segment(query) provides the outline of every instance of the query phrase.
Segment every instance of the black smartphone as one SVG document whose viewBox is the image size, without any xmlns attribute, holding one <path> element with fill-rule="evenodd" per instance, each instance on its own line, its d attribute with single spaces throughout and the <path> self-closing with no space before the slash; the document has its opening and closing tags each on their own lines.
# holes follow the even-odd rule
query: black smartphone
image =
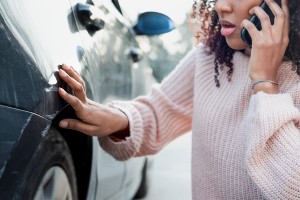
<svg viewBox="0 0 300 200">
<path fill-rule="evenodd" d="M 245 41 L 250 48 L 252 47 L 252 40 L 249 33 L 248 32 L 244 27 L 241 32 L 241 37 L 243 41 Z M 269 16 L 272 26 L 274 23 L 274 15 L 269 7 L 266 3 L 264 0 L 260 6 Z M 256 15 L 252 15 L 250 19 L 250 23 L 251 21 L 256 27 L 259 31 L 262 29 L 260 20 L 259 19 Z M 281 8 L 281 0 L 275 0 L 275 1 Z"/>
</svg>

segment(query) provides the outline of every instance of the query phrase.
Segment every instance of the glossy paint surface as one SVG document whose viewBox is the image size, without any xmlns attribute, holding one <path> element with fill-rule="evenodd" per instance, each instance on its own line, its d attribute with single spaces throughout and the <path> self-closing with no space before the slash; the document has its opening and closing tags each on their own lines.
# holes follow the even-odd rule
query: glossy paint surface
<svg viewBox="0 0 300 200">
<path fill-rule="evenodd" d="M 138 63 L 134 63 L 130 55 L 131 50 L 138 47 L 133 30 L 130 25 L 109 0 L 93 0 L 94 8 L 105 23 L 104 28 L 96 31 L 88 30 L 78 19 L 76 8 L 77 3 L 88 4 L 83 0 L 1 0 L 0 5 L 0 199 L 7 199 L 20 198 L 17 193 L 24 183 L 23 178 L 30 161 L 39 150 L 39 145 L 51 126 L 55 126 L 57 116 L 66 117 L 66 113 L 62 111 L 67 105 L 58 95 L 57 88 L 62 87 L 71 93 L 65 83 L 61 82 L 57 74 L 60 64 L 65 63 L 74 67 L 82 76 L 86 82 L 88 97 L 102 103 L 117 99 L 129 99 L 145 93 L 148 80 L 154 80 L 146 62 L 142 60 Z M 92 199 L 128 199 L 128 194 L 133 194 L 140 181 L 140 171 L 144 162 L 144 158 L 133 159 L 127 162 L 117 162 L 102 150 L 97 143 L 97 138 L 93 138 L 93 164 L 88 196 Z M 131 173 L 136 170 L 137 174 Z"/>
<path fill-rule="evenodd" d="M 33 157 L 42 139 L 45 135 L 51 124 L 50 121 L 45 120 L 39 116 L 35 114 L 4 106 L 0 106 L 0 113 L 6 113 L 5 117 L 1 117 L 0 127 L 1 131 L 0 143 L 3 148 L 0 148 L 1 152 L 1 160 L 0 189 L 0 199 L 23 199 L 17 194 L 21 186 L 25 183 L 22 178 L 26 170 L 26 168 L 30 163 L 31 158 Z M 16 123 L 11 123 L 12 120 Z M 18 145 L 15 145 L 16 140 Z M 19 137 L 21 133 L 22 137 Z M 9 152 L 12 150 L 13 153 Z M 40 133 L 38 135 L 35 133 Z"/>
</svg>

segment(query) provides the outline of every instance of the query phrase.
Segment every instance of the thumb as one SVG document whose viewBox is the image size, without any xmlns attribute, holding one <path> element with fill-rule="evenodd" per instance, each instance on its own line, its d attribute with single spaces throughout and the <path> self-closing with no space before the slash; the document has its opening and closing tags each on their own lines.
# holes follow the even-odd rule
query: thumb
<svg viewBox="0 0 300 200">
<path fill-rule="evenodd" d="M 78 125 L 77 125 L 79 121 L 74 119 L 67 119 L 60 121 L 59 126 L 59 127 L 69 129 L 77 130 Z"/>
<path fill-rule="evenodd" d="M 88 124 L 83 122 L 79 120 L 73 119 L 65 119 L 61 121 L 60 120 L 59 127 L 67 129 L 69 129 L 81 132 L 82 133 L 93 136 L 94 134 L 94 136 L 98 135 L 100 131 L 99 131 L 95 125 Z"/>
</svg>

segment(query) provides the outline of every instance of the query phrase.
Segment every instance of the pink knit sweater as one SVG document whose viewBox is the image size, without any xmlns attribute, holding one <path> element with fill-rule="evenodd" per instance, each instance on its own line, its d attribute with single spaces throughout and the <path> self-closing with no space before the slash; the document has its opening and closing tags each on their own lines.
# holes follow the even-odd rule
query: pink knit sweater
<svg viewBox="0 0 300 200">
<path fill-rule="evenodd" d="M 240 52 L 236 52 L 233 59 L 234 70 L 231 82 L 227 80 L 226 68 L 220 72 L 219 80 L 221 84 L 220 89 L 215 86 L 214 77 L 215 73 L 213 64 L 214 56 L 206 54 L 204 45 L 200 44 L 197 48 L 193 49 L 179 64 L 173 72 L 159 85 L 154 86 L 151 93 L 147 96 L 141 97 L 129 102 L 114 101 L 111 105 L 124 111 L 128 115 L 130 126 L 130 136 L 125 141 L 115 142 L 106 137 L 99 138 L 100 145 L 108 152 L 118 160 L 126 160 L 133 156 L 140 156 L 156 153 L 172 140 L 192 129 L 192 196 L 194 200 L 223 199 L 300 199 L 300 134 L 299 129 L 300 109 L 300 78 L 292 69 L 291 62 L 283 62 L 278 71 L 278 80 L 281 94 L 268 94 L 261 92 L 253 95 L 251 89 L 251 82 L 247 72 L 248 68 L 249 57 Z"/>
</svg>

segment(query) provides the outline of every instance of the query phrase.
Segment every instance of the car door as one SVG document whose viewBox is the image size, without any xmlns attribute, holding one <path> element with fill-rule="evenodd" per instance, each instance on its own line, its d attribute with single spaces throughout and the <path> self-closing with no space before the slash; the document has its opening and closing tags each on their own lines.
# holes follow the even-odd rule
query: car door
<svg viewBox="0 0 300 200">
<path fill-rule="evenodd" d="M 89 97 L 98 102 L 105 103 L 114 99 L 127 99 L 131 98 L 132 88 L 131 61 L 127 56 L 127 51 L 133 44 L 134 40 L 133 35 L 129 31 L 117 10 L 113 5 L 101 0 L 88 1 L 82 0 L 70 0 L 74 10 L 81 39 L 84 45 L 84 53 L 83 58 L 90 67 L 88 69 L 92 75 L 91 77 L 83 77 L 93 83 L 89 86 L 90 90 Z M 125 172 L 125 163 L 117 161 L 112 157 L 101 149 L 98 145 L 94 145 L 94 160 L 93 166 L 96 167 L 97 179 L 95 189 L 96 193 L 94 198 L 101 199 L 106 199 L 115 194 L 119 191 L 124 180 Z M 100 25 L 95 22 L 90 22 L 84 18 L 87 12 L 93 12 L 93 15 L 101 20 Z M 97 138 L 94 138 L 95 143 L 97 143 Z M 102 22 L 103 27 L 100 26 Z"/>
<path fill-rule="evenodd" d="M 103 103 L 107 102 L 112 99 L 130 99 L 132 92 L 132 74 L 131 70 L 132 63 L 128 56 L 128 52 L 135 44 L 134 35 L 135 34 L 128 29 L 129 24 L 125 21 L 121 15 L 111 2 L 106 0 L 94 0 L 90 1 L 80 0 L 70 0 L 75 9 L 81 6 L 81 12 L 77 10 L 77 20 L 81 38 L 84 44 L 85 58 L 90 66 L 92 66 L 91 73 L 93 75 L 94 95 L 92 98 L 97 101 Z M 84 18 L 85 13 L 84 9 L 89 10 L 85 12 L 92 12 L 95 17 L 102 21 L 104 27 L 100 28 L 97 28 L 97 24 L 90 22 Z M 85 5 L 91 7 L 84 8 Z M 83 17 L 80 16 L 82 12 Z"/>
<path fill-rule="evenodd" d="M 0 143 L 6 144 L 5 146 L 1 145 L 0 159 L 2 163 L 0 177 L 0 199 L 18 199 L 24 190 L 28 176 L 27 171 L 32 165 L 34 159 L 34 155 L 42 149 L 41 142 L 48 133 L 52 120 L 56 115 L 65 105 L 58 96 L 57 89 L 59 80 L 57 76 L 58 66 L 64 62 L 77 67 L 78 71 L 83 70 L 77 50 L 81 49 L 81 42 L 73 16 L 71 6 L 69 0 L 24 0 L 20 1 L 14 0 L 3 0 L 0 4 L 0 13 L 1 17 L 0 24 L 1 34 L 0 91 L 0 103 L 2 109 L 6 105 L 6 112 L 1 112 L 2 119 L 0 127 L 6 127 L 0 131 Z M 41 169 L 35 168 L 36 174 L 41 174 Z M 35 191 L 35 185 L 31 184 L 31 192 Z M 5 156 L 3 156 L 3 150 L 5 150 Z"/>
</svg>

